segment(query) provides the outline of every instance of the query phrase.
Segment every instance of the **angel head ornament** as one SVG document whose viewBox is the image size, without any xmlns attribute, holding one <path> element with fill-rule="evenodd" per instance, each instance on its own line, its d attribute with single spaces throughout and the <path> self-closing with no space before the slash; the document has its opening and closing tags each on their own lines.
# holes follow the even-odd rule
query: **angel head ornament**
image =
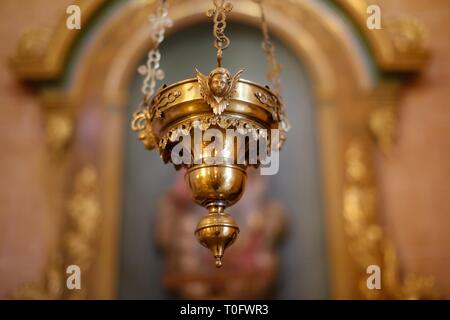
<svg viewBox="0 0 450 320">
<path fill-rule="evenodd" d="M 204 100 L 213 110 L 214 114 L 221 114 L 228 106 L 232 97 L 236 92 L 236 87 L 243 70 L 238 71 L 233 77 L 226 68 L 218 67 L 210 72 L 209 76 L 206 76 L 196 69 L 198 82 L 200 86 L 200 93 Z"/>
</svg>

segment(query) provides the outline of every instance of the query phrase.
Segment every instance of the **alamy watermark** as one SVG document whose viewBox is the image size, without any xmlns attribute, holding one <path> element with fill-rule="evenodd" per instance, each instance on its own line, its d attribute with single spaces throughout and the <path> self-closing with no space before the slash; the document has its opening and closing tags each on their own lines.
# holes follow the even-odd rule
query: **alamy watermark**
<svg viewBox="0 0 450 320">
<path fill-rule="evenodd" d="M 68 275 L 66 282 L 66 285 L 67 289 L 72 290 L 81 290 L 81 270 L 79 266 L 77 265 L 69 265 L 66 270 L 66 272 Z"/>
<path fill-rule="evenodd" d="M 261 175 L 275 175 L 279 169 L 279 154 L 280 134 L 278 129 L 266 130 L 268 129 L 250 130 L 245 131 L 238 129 L 231 129 L 221 130 L 214 128 L 210 128 L 204 131 L 198 128 L 193 128 L 193 134 L 180 135 L 175 141 L 179 142 L 172 148 L 171 157 L 172 163 L 176 165 L 206 164 L 213 165 L 233 164 L 238 165 L 261 165 Z"/>
<path fill-rule="evenodd" d="M 69 5 L 66 10 L 66 12 L 68 16 L 66 20 L 66 25 L 67 29 L 72 30 L 80 30 L 81 28 L 81 8 L 77 5 Z"/>
<path fill-rule="evenodd" d="M 72 30 L 81 30 L 81 8 L 77 5 L 69 5 L 66 10 L 68 16 L 66 20 L 66 25 L 67 29 Z M 382 29 L 381 22 L 381 8 L 377 5 L 373 4 L 368 6 L 366 12 L 368 16 L 366 22 L 367 28 L 371 30 L 378 29 Z"/>
<path fill-rule="evenodd" d="M 367 11 L 368 17 L 366 23 L 367 27 L 369 30 L 380 29 L 382 28 L 381 23 L 381 8 L 377 5 L 370 5 L 367 7 Z"/>
<path fill-rule="evenodd" d="M 381 290 L 381 268 L 377 265 L 369 265 L 366 270 L 366 273 L 369 275 L 366 282 L 367 288 L 370 290 Z"/>
</svg>

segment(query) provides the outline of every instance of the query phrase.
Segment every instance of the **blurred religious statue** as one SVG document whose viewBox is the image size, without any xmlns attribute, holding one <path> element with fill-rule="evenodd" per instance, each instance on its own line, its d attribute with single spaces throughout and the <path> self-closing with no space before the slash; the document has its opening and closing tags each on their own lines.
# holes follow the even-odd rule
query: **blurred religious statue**
<svg viewBox="0 0 450 320">
<path fill-rule="evenodd" d="M 189 299 L 258 299 L 269 298 L 273 295 L 277 280 L 279 256 L 278 249 L 279 241 L 285 230 L 286 222 L 285 210 L 280 203 L 268 197 L 266 177 L 260 176 L 258 170 L 252 169 L 248 173 L 246 192 L 240 202 L 226 211 L 232 212 L 241 227 L 241 231 L 235 244 L 227 250 L 227 254 L 222 269 L 217 269 L 213 262 L 209 251 L 198 244 L 193 232 L 200 216 L 204 214 L 205 209 L 196 205 L 191 201 L 190 194 L 185 184 L 183 171 L 179 172 L 173 186 L 163 196 L 159 205 L 155 227 L 158 242 L 162 249 L 164 257 L 164 271 L 163 282 L 164 286 L 179 297 Z"/>
</svg>

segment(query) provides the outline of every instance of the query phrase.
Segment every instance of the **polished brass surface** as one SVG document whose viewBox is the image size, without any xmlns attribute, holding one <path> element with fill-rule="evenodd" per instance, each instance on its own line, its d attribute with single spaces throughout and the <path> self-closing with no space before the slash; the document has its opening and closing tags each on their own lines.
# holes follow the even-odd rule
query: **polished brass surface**
<svg viewBox="0 0 450 320">
<path fill-rule="evenodd" d="M 207 208 L 210 212 L 201 219 L 196 229 L 195 233 L 198 240 L 201 244 L 211 250 L 216 261 L 216 266 L 221 268 L 222 264 L 221 260 L 226 248 L 230 246 L 235 240 L 239 232 L 239 228 L 233 218 L 224 212 L 225 208 L 234 204 L 241 198 L 244 191 L 247 176 L 245 170 L 241 167 L 233 165 L 195 165 L 187 171 L 185 178 L 188 186 L 192 193 L 195 202 Z"/>
<path fill-rule="evenodd" d="M 131 126 L 133 130 L 138 132 L 139 138 L 149 150 L 158 146 L 161 157 L 164 162 L 173 162 L 178 170 L 181 166 L 187 168 L 186 180 L 195 202 L 207 208 L 210 214 L 202 219 L 196 232 L 198 240 L 213 252 L 217 268 L 222 265 L 221 259 L 226 248 L 233 243 L 237 236 L 239 229 L 230 216 L 224 214 L 222 210 L 240 200 L 244 191 L 246 175 L 245 171 L 247 164 L 244 160 L 242 166 L 238 166 L 238 152 L 233 152 L 233 156 L 222 163 L 212 165 L 204 159 L 203 151 L 206 147 L 204 142 L 199 146 L 202 150 L 201 163 L 192 165 L 190 161 L 179 163 L 173 159 L 172 150 L 180 141 L 181 137 L 194 135 L 194 128 L 203 132 L 211 128 L 217 129 L 224 134 L 226 129 L 233 129 L 240 135 L 250 135 L 252 140 L 271 139 L 271 129 L 280 129 L 287 131 L 287 119 L 282 111 L 281 97 L 266 87 L 239 79 L 244 70 L 239 70 L 233 77 L 228 69 L 222 67 L 222 50 L 228 47 L 230 41 L 224 34 L 226 26 L 226 14 L 232 10 L 231 4 L 223 0 L 214 0 L 215 9 L 208 10 L 207 15 L 214 18 L 214 27 L 215 45 L 218 51 L 217 55 L 218 67 L 209 72 L 208 77 L 196 69 L 196 79 L 188 79 L 160 89 L 150 103 L 146 94 L 140 108 L 134 115 Z M 251 143 L 244 139 L 246 153 Z M 232 221 L 231 225 L 223 225 L 224 221 Z M 258 167 L 260 158 L 258 158 L 254 166 Z M 229 146 L 233 151 L 238 147 Z"/>
<path fill-rule="evenodd" d="M 245 188 L 246 176 L 245 169 L 235 165 L 195 165 L 186 172 L 186 181 L 196 203 L 197 203 L 208 208 L 212 205 L 216 206 L 227 207 L 233 205 L 241 198 Z"/>
<path fill-rule="evenodd" d="M 151 149 L 157 146 L 163 161 L 167 163 L 172 161 L 172 148 L 178 143 L 181 136 L 192 135 L 194 128 L 203 132 L 213 127 L 224 133 L 226 129 L 234 129 L 243 134 L 247 134 L 257 141 L 260 137 L 262 128 L 268 130 L 267 135 L 271 134 L 270 129 L 279 128 L 281 104 L 276 94 L 266 87 L 239 78 L 241 71 L 232 78 L 229 71 L 224 68 L 217 68 L 210 72 L 209 78 L 197 71 L 197 78 L 189 79 L 167 86 L 162 87 L 156 94 L 152 101 L 149 109 L 136 113 L 132 123 L 132 129 L 139 132 L 139 137 L 147 148 Z M 216 211 L 221 212 L 238 201 L 244 192 L 246 176 L 246 165 L 237 166 L 237 152 L 234 157 L 221 164 L 209 165 L 202 158 L 202 163 L 194 165 L 186 164 L 176 165 L 177 169 L 181 166 L 187 167 L 186 181 L 196 203 L 207 208 L 210 213 L 204 219 L 218 221 L 225 219 L 224 215 L 217 216 Z M 218 224 L 203 228 L 197 229 L 196 234 L 199 241 L 213 252 L 218 268 L 222 265 L 221 258 L 226 248 L 234 242 L 239 230 L 235 224 L 231 227 Z M 224 86 L 214 87 L 213 79 L 217 74 L 226 76 Z"/>
</svg>

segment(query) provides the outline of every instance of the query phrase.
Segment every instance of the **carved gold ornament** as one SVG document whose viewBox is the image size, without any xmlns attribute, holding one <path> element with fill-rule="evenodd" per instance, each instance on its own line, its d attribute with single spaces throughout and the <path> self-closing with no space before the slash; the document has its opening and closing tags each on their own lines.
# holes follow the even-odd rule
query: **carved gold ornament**
<svg viewBox="0 0 450 320">
<path fill-rule="evenodd" d="M 229 106 L 231 98 L 233 97 L 236 92 L 237 83 L 243 70 L 238 71 L 232 78 L 230 73 L 227 69 L 220 67 L 211 71 L 208 77 L 197 70 L 197 77 L 200 87 L 201 95 L 206 103 L 212 108 L 214 114 L 219 115 Z"/>
<path fill-rule="evenodd" d="M 66 283 L 66 279 L 67 275 L 66 270 L 69 265 L 75 265 L 79 266 L 82 273 L 83 279 L 87 279 L 87 275 L 95 258 L 95 244 L 101 214 L 99 200 L 98 175 L 97 171 L 93 165 L 86 165 L 80 169 L 74 180 L 71 195 L 66 208 L 68 220 L 67 223 L 67 229 L 62 236 L 61 244 L 62 248 L 52 257 L 44 277 L 41 282 L 25 285 L 12 295 L 12 299 L 86 299 L 88 291 L 89 282 L 84 280 L 80 290 L 67 290 Z"/>
<path fill-rule="evenodd" d="M 343 197 L 343 212 L 345 224 L 345 231 L 350 240 L 348 248 L 360 271 L 360 277 L 359 288 L 364 297 L 368 299 L 435 299 L 439 297 L 439 293 L 436 288 L 434 278 L 415 275 L 409 273 L 403 276 L 399 275 L 399 266 L 396 252 L 391 242 L 386 237 L 377 219 L 377 194 L 373 182 L 373 174 L 370 169 L 366 145 L 360 140 L 353 140 L 347 145 L 345 157 L 346 184 Z M 376 265 L 380 267 L 382 279 L 382 290 L 369 290 L 367 286 L 367 277 L 366 268 L 371 265 Z"/>
<path fill-rule="evenodd" d="M 59 113 L 52 113 L 47 117 L 46 128 L 47 142 L 50 148 L 55 152 L 59 152 L 65 148 L 73 135 L 73 124 L 72 120 L 70 116 Z"/>
</svg>

